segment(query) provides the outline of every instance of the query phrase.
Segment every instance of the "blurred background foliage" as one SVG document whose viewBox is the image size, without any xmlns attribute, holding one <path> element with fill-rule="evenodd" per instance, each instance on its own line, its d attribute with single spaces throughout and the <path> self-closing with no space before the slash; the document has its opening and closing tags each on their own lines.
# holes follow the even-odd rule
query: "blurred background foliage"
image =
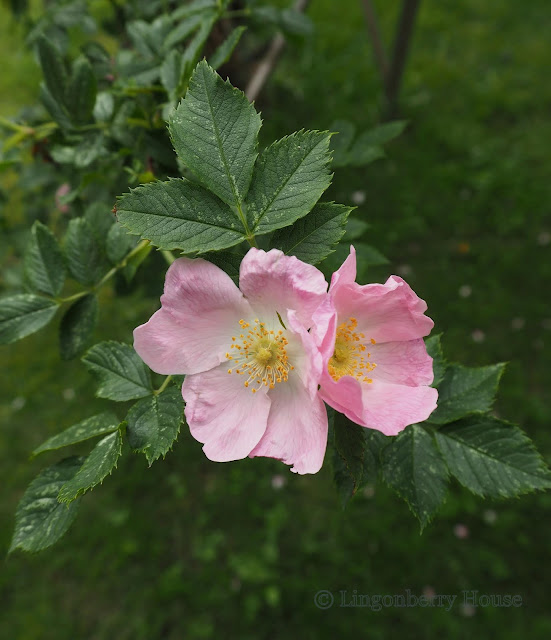
<svg viewBox="0 0 551 640">
<path fill-rule="evenodd" d="M 0 624 L 3 637 L 27 640 L 194 638 L 385 637 L 404 632 L 408 638 L 549 637 L 548 576 L 551 496 L 542 494 L 505 502 L 480 500 L 455 484 L 442 513 L 422 536 L 406 505 L 381 485 L 367 488 L 342 511 L 327 466 L 316 476 L 296 477 L 276 461 L 257 459 L 225 464 L 210 463 L 185 431 L 171 454 L 148 469 L 142 457 L 124 456 L 117 473 L 84 500 L 79 518 L 59 545 L 37 556 L 15 554 L 3 562 L 0 578 Z M 551 16 L 547 0 L 515 3 L 492 0 L 426 0 L 421 6 L 401 96 L 401 116 L 410 122 L 405 132 L 387 148 L 388 157 L 364 168 L 337 169 L 329 199 L 359 206 L 355 215 L 371 225 L 360 240 L 376 246 L 391 262 L 368 270 L 365 279 L 378 282 L 393 272 L 403 276 L 427 302 L 449 358 L 473 366 L 509 360 L 498 398 L 498 414 L 521 424 L 548 460 L 551 453 L 550 417 L 551 325 L 551 192 L 549 143 L 551 136 L 548 34 Z M 336 118 L 351 120 L 361 131 L 377 123 L 381 108 L 381 91 L 358 1 L 314 0 L 308 12 L 315 28 L 303 44 L 290 46 L 256 104 L 264 116 L 263 144 L 302 127 L 327 129 Z M 0 457 L 2 484 L 0 548 L 8 549 L 15 507 L 28 483 L 48 461 L 28 461 L 29 452 L 47 437 L 108 405 L 93 397 L 92 381 L 78 361 L 60 362 L 55 325 L 45 330 L 2 350 Z M 442 609 L 317 609 L 312 598 L 321 589 L 372 594 L 401 594 L 407 587 L 414 593 L 461 594 L 462 590 L 523 595 L 522 608 L 464 608 L 458 601 L 449 613 Z M 17 286 L 28 218 L 62 215 L 53 197 L 60 177 L 48 169 L 32 178 L 52 185 L 48 196 L 38 204 L 15 187 L 18 175 L 2 173 L 2 288 Z M 40 71 L 24 42 L 26 29 L 0 4 L 0 114 L 8 117 L 37 100 Z M 132 330 L 157 308 L 164 266 L 161 259 L 150 264 L 120 305 L 109 288 L 104 289 L 97 339 L 129 340 Z M 68 49 L 75 52 L 90 36 L 112 49 L 114 39 L 84 21 L 69 28 Z M 384 35 L 390 40 L 399 5 L 378 1 Z M 91 2 L 91 14 L 106 15 L 115 3 Z M 231 81 L 243 88 L 243 69 L 236 68 Z M 31 15 L 40 20 L 44 8 L 32 2 Z"/>
</svg>

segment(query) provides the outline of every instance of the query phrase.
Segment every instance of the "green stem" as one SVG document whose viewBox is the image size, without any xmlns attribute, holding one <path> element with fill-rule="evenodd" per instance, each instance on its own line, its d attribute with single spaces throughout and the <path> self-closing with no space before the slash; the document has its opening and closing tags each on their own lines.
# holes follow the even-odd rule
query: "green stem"
<svg viewBox="0 0 551 640">
<path fill-rule="evenodd" d="M 166 388 L 170 382 L 172 378 L 172 375 L 168 375 L 165 379 L 161 387 L 153 392 L 153 395 L 160 395 Z"/>
<path fill-rule="evenodd" d="M 162 250 L 161 253 L 168 264 L 170 266 L 176 259 L 176 258 L 172 252 L 168 250 Z"/>
</svg>

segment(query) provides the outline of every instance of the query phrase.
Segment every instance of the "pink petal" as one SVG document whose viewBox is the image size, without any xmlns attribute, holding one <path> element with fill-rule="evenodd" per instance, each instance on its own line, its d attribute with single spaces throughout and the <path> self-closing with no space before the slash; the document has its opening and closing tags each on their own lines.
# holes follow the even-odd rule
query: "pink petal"
<svg viewBox="0 0 551 640">
<path fill-rule="evenodd" d="M 381 343 L 375 345 L 367 344 L 367 349 L 371 355 L 368 360 L 376 364 L 376 368 L 369 374 L 372 379 L 389 383 L 409 386 L 430 385 L 433 380 L 433 373 L 432 358 L 428 355 L 425 344 L 422 339 L 406 341 Z"/>
<path fill-rule="evenodd" d="M 313 316 L 313 326 L 310 332 L 326 364 L 334 353 L 337 325 L 337 313 L 330 295 L 329 294 L 315 312 Z"/>
<path fill-rule="evenodd" d="M 267 316 L 275 316 L 276 310 L 283 318 L 287 309 L 295 310 L 301 324 L 309 329 L 312 324 L 312 315 L 326 295 L 327 285 L 322 273 L 315 266 L 304 263 L 293 256 L 286 256 L 281 251 L 273 249 L 268 252 L 251 248 L 241 263 L 240 274 L 240 289 L 263 321 L 268 322 Z"/>
<path fill-rule="evenodd" d="M 402 278 L 391 276 L 385 284 L 370 284 L 361 286 L 355 283 L 338 286 L 331 294 L 339 316 L 339 323 L 354 317 L 358 320 L 357 332 L 363 332 L 367 339 L 373 339 L 379 342 L 397 341 L 418 339 L 429 334 L 435 323 L 423 313 L 427 308 L 426 303 L 418 297 Z"/>
<path fill-rule="evenodd" d="M 351 244 L 350 249 L 350 253 L 339 269 L 332 274 L 331 282 L 329 291 L 332 293 L 340 286 L 354 283 L 357 275 L 356 256 L 355 248 Z"/>
<path fill-rule="evenodd" d="M 239 333 L 239 319 L 252 316 L 253 312 L 241 293 L 228 275 L 211 263 L 201 259 L 180 258 L 171 265 L 166 276 L 164 294 L 161 298 L 162 308 L 153 315 L 149 321 L 134 330 L 134 348 L 150 368 L 161 374 L 194 374 L 211 369 L 224 360 L 232 342 L 231 337 Z"/>
<path fill-rule="evenodd" d="M 204 445 L 203 450 L 209 460 L 220 462 L 242 459 L 249 455 L 265 432 L 271 403 L 264 386 L 253 394 L 250 388 L 244 388 L 244 377 L 235 373 L 227 374 L 227 365 L 223 364 L 206 372 L 187 376 L 182 386 L 182 394 L 186 403 L 185 414 L 192 436 Z"/>
<path fill-rule="evenodd" d="M 294 387 L 283 382 L 269 392 L 272 402 L 266 431 L 259 443 L 250 454 L 251 457 L 262 456 L 274 458 L 293 466 L 291 471 L 301 474 L 318 472 L 323 464 L 327 441 L 328 421 L 324 402 L 317 396 L 311 397 L 303 386 Z"/>
<path fill-rule="evenodd" d="M 313 336 L 300 324 L 296 312 L 288 309 L 287 314 L 288 330 L 286 334 L 289 343 L 287 347 L 287 352 L 289 359 L 289 363 L 295 367 L 289 378 L 288 384 L 292 386 L 300 385 L 306 389 L 312 399 L 317 395 L 319 382 L 321 377 L 323 366 L 323 358 L 315 343 Z"/>
</svg>

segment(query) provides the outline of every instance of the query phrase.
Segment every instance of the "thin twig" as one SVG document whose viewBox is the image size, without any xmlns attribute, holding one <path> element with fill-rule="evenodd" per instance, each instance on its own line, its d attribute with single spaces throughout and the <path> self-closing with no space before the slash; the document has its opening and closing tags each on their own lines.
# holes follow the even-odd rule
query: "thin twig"
<svg viewBox="0 0 551 640">
<path fill-rule="evenodd" d="M 260 62 L 250 79 L 246 88 L 245 93 L 250 102 L 255 100 L 264 86 L 273 71 L 278 60 L 284 48 L 286 41 L 284 37 L 281 33 L 277 33 L 274 37 L 265 56 Z M 293 8 L 298 12 L 304 12 L 310 0 L 297 0 Z"/>
<path fill-rule="evenodd" d="M 388 69 L 388 61 L 382 38 L 378 20 L 375 8 L 371 0 L 362 0 L 366 23 L 377 67 L 384 85 L 386 86 Z"/>
</svg>

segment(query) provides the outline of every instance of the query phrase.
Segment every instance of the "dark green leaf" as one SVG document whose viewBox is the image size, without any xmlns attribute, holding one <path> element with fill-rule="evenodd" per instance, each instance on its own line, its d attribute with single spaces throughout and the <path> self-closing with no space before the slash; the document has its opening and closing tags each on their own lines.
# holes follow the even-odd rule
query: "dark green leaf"
<svg viewBox="0 0 551 640">
<path fill-rule="evenodd" d="M 356 127 L 351 122 L 343 120 L 335 120 L 330 127 L 330 131 L 334 132 L 331 138 L 332 164 L 333 167 L 339 167 L 346 166 L 348 158 L 348 152 L 356 131 Z"/>
<path fill-rule="evenodd" d="M 439 385 L 443 378 L 447 367 L 447 363 L 444 357 L 441 344 L 441 334 L 438 334 L 426 339 L 426 346 L 428 354 L 433 358 L 433 365 L 434 379 L 431 386 L 435 387 Z"/>
<path fill-rule="evenodd" d="M 59 124 L 62 129 L 72 129 L 72 124 L 67 109 L 53 97 L 44 84 L 41 84 L 40 89 L 40 99 L 46 109 L 55 121 Z"/>
<path fill-rule="evenodd" d="M 90 294 L 78 300 L 71 305 L 62 318 L 60 325 L 60 351 L 62 360 L 69 360 L 81 354 L 88 345 L 92 338 L 97 321 L 99 309 L 96 294 Z"/>
<path fill-rule="evenodd" d="M 141 400 L 130 409 L 126 418 L 128 439 L 130 445 L 135 451 L 145 453 L 149 466 L 162 455 L 164 457 L 173 444 L 178 435 L 182 421 L 183 407 L 183 401 L 181 391 L 174 387 L 169 387 L 163 393 Z"/>
<path fill-rule="evenodd" d="M 500 378 L 503 373 L 505 365 L 499 364 L 475 368 L 464 367 L 453 363 L 447 369 L 443 379 L 439 386 L 438 408 L 431 414 L 429 421 L 438 424 L 445 424 L 477 412 L 482 413 L 489 411 L 492 406 Z"/>
<path fill-rule="evenodd" d="M 91 285 L 96 283 L 101 277 L 105 269 L 105 264 L 102 258 L 100 248 L 93 233 L 92 229 L 86 219 L 82 218 L 77 218 L 70 221 L 65 237 L 64 246 L 65 254 L 70 273 L 77 281 L 85 285 Z"/>
<path fill-rule="evenodd" d="M 377 146 L 385 144 L 397 137 L 404 131 L 407 125 L 407 121 L 393 121 L 376 127 L 361 134 L 357 140 L 357 144 L 364 147 Z"/>
<path fill-rule="evenodd" d="M 62 289 L 65 281 L 66 270 L 62 252 L 53 233 L 39 221 L 35 221 L 31 230 L 31 236 L 26 251 L 24 264 L 25 276 L 32 288 L 56 297 Z"/>
<path fill-rule="evenodd" d="M 57 498 L 60 502 L 71 502 L 99 484 L 116 468 L 118 460 L 122 452 L 122 440 L 120 430 L 118 430 L 108 435 L 98 442 L 75 475 L 64 484 L 59 491 Z"/>
<path fill-rule="evenodd" d="M 59 489 L 77 473 L 81 466 L 83 458 L 69 457 L 41 472 L 31 483 L 17 506 L 15 530 L 9 550 L 10 554 L 16 547 L 31 552 L 37 552 L 50 546 L 59 540 L 67 530 L 77 515 L 79 503 L 75 502 L 70 505 L 60 504 L 57 499 Z"/>
<path fill-rule="evenodd" d="M 444 501 L 447 493 L 448 471 L 440 453 L 435 444 L 432 436 L 419 425 L 411 425 L 404 430 L 393 442 L 383 449 L 381 460 L 382 464 L 382 474 L 385 482 L 395 490 L 408 504 L 411 510 L 419 520 L 422 529 L 429 523 L 435 513 Z"/>
<path fill-rule="evenodd" d="M 0 344 L 9 344 L 25 337 L 39 330 L 51 320 L 57 311 L 58 304 L 53 301 L 43 297 L 27 294 L 21 294 L 0 299 Z"/>
<path fill-rule="evenodd" d="M 528 437 L 517 427 L 488 416 L 469 418 L 446 426 L 435 433 L 437 442 L 451 472 L 465 487 L 477 494 L 490 497 L 511 497 L 539 489 L 551 488 L 551 474 Z"/>
<path fill-rule="evenodd" d="M 56 450 L 74 444 L 82 442 L 97 436 L 112 432 L 118 429 L 119 422 L 116 416 L 110 412 L 106 412 L 91 417 L 72 426 L 66 429 L 60 433 L 50 438 L 33 451 L 32 455 L 36 456 L 41 453 L 48 451 Z"/>
<path fill-rule="evenodd" d="M 329 167 L 330 158 L 329 147 L 330 134 L 316 131 L 299 131 L 274 143 L 261 153 L 256 164 L 247 200 L 248 216 L 251 228 L 259 235 L 291 224 L 296 220 L 306 215 L 313 207 L 331 182 Z"/>
<path fill-rule="evenodd" d="M 66 104 L 70 115 L 73 120 L 80 124 L 84 124 L 90 121 L 96 100 L 97 86 L 95 75 L 90 64 L 85 56 L 80 56 L 73 64 L 72 72 L 66 93 Z"/>
<path fill-rule="evenodd" d="M 209 61 L 210 66 L 215 70 L 224 64 L 229 60 L 243 33 L 247 28 L 244 26 L 239 26 L 232 30 L 232 31 L 226 39 L 213 53 Z"/>
<path fill-rule="evenodd" d="M 318 203 L 310 213 L 295 222 L 291 227 L 276 231 L 271 238 L 271 246 L 280 249 L 287 254 L 293 255 L 305 262 L 312 264 L 320 262 L 333 252 L 333 248 L 343 236 L 348 215 L 352 208 L 332 203 Z"/>
<path fill-rule="evenodd" d="M 240 208 L 248 190 L 257 153 L 257 137 L 261 124 L 260 117 L 243 93 L 222 80 L 206 62 L 202 61 L 198 64 L 190 81 L 190 86 L 185 98 L 174 112 L 169 121 L 169 130 L 177 154 L 205 186 L 230 205 Z"/>
<path fill-rule="evenodd" d="M 38 53 L 39 60 L 48 92 L 56 102 L 65 107 L 65 98 L 68 81 L 65 65 L 56 47 L 43 35 L 37 39 Z"/>
<path fill-rule="evenodd" d="M 119 263 L 135 244 L 135 240 L 122 225 L 115 223 L 111 227 L 107 235 L 106 244 L 106 250 L 109 260 L 114 264 Z"/>
<path fill-rule="evenodd" d="M 226 248 L 239 243 L 244 239 L 244 231 L 239 221 L 229 208 L 214 196 L 200 186 L 185 179 L 173 179 L 167 182 L 156 182 L 138 187 L 120 198 L 117 205 L 117 215 L 120 222 L 134 234 L 151 241 L 154 245 L 164 249 L 181 249 L 184 253 L 201 252 Z"/>
<path fill-rule="evenodd" d="M 141 398 L 152 394 L 153 390 L 149 370 L 135 351 L 130 345 L 113 341 L 105 341 L 94 346 L 83 356 L 82 360 L 86 367 L 97 377 L 99 384 L 96 394 L 99 397 L 106 398 L 117 401 L 123 401 Z"/>
</svg>

